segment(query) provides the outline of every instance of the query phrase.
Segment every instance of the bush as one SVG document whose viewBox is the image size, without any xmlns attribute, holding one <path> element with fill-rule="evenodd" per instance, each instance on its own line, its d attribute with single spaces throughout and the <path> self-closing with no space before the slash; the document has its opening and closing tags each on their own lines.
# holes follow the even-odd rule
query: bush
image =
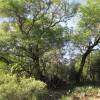
<svg viewBox="0 0 100 100">
<path fill-rule="evenodd" d="M 82 86 L 82 87 L 76 87 L 71 93 L 69 93 L 70 94 L 64 95 L 61 97 L 61 100 L 92 100 L 92 99 L 97 97 L 98 99 L 100 99 L 100 87 L 93 87 L 93 86 Z M 88 99 L 85 99 L 88 98 Z M 98 97 L 99 97 L 99 98 Z M 94 100 L 95 100 L 95 99 Z"/>
<path fill-rule="evenodd" d="M 15 75 L 11 75 L 2 73 L 0 75 L 0 100 L 34 100 L 38 97 L 36 97 L 39 91 L 43 90 L 46 86 L 46 84 L 38 80 L 36 80 L 32 78 L 24 78 L 26 77 L 20 78 L 18 81 Z"/>
</svg>

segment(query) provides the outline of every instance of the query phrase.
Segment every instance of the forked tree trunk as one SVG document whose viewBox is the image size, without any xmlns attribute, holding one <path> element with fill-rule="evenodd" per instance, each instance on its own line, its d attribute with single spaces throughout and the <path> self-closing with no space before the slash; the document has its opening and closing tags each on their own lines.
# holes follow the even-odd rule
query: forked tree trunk
<svg viewBox="0 0 100 100">
<path fill-rule="evenodd" d="M 83 70 L 86 60 L 88 56 L 92 51 L 95 46 L 98 45 L 99 41 L 100 43 L 100 37 L 98 37 L 98 38 L 90 47 L 89 45 L 86 51 L 83 55 L 81 61 L 79 70 L 76 76 L 76 83 L 80 83 L 82 75 Z"/>
<path fill-rule="evenodd" d="M 76 76 L 76 82 L 79 83 L 80 83 L 82 75 L 83 70 L 86 60 L 86 59 L 91 52 L 91 49 L 87 50 L 83 55 L 82 58 L 80 65 L 79 71 Z"/>
</svg>

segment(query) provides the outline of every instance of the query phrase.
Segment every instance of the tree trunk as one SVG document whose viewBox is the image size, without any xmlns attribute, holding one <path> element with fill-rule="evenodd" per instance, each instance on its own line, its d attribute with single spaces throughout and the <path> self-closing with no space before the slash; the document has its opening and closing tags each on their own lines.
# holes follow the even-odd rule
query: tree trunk
<svg viewBox="0 0 100 100">
<path fill-rule="evenodd" d="M 39 62 L 40 58 L 39 51 L 38 43 L 35 47 L 35 52 L 33 52 L 33 57 L 32 57 L 34 64 L 35 72 L 35 76 L 38 80 L 39 79 L 41 74 L 40 65 L 40 60 Z"/>
<path fill-rule="evenodd" d="M 86 60 L 86 59 L 91 52 L 91 49 L 89 49 L 83 54 L 82 59 L 80 64 L 80 68 L 79 71 L 76 76 L 76 83 L 80 83 L 83 70 Z"/>
<path fill-rule="evenodd" d="M 85 53 L 83 54 L 82 59 L 80 64 L 80 68 L 79 71 L 76 76 L 76 83 L 80 83 L 83 70 L 83 68 L 85 64 L 86 59 L 88 56 L 92 51 L 95 46 L 98 45 L 99 41 L 100 43 L 100 36 L 98 36 L 97 40 L 91 45 L 89 45 Z"/>
</svg>

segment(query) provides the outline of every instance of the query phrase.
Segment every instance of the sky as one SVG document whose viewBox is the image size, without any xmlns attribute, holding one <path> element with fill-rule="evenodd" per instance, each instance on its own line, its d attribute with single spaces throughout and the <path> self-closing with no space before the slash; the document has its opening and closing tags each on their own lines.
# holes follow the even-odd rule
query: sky
<svg viewBox="0 0 100 100">
<path fill-rule="evenodd" d="M 73 27 L 74 30 L 76 27 L 77 22 L 78 22 L 77 18 L 79 16 L 75 16 L 77 17 L 73 17 L 71 20 L 68 21 L 68 27 L 71 28 Z M 86 2 L 86 0 L 69 0 L 70 3 L 76 3 L 85 4 Z"/>
<path fill-rule="evenodd" d="M 8 20 L 8 18 L 4 18 L 0 17 L 0 22 L 7 22 Z"/>
<path fill-rule="evenodd" d="M 69 0 L 69 2 L 74 3 L 85 3 L 87 1 L 85 0 Z"/>
<path fill-rule="evenodd" d="M 70 44 L 70 46 L 69 45 L 67 47 L 67 44 L 64 48 L 66 51 L 66 47 L 68 49 L 65 54 L 64 59 L 65 57 L 68 61 L 69 58 L 69 61 L 72 56 L 70 55 L 75 54 L 81 53 L 80 52 L 77 48 L 73 48 L 71 47 L 74 47 L 73 44 Z M 77 24 L 79 20 L 78 21 L 79 17 L 78 19 L 79 16 L 77 14 L 76 16 L 72 18 L 69 20 L 68 19 L 67 25 L 69 28 L 73 28 L 73 30 L 74 32 L 77 26 Z M 69 0 L 70 3 L 76 3 L 85 4 L 86 2 L 86 0 Z M 73 49 L 72 50 L 71 52 L 70 47 Z M 74 55 L 74 57 L 75 57 L 75 56 Z"/>
</svg>

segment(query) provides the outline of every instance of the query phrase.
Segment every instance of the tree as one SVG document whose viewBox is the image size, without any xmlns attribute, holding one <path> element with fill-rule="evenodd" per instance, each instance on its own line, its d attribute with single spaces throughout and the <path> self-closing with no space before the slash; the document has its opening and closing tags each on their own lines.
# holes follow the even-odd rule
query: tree
<svg viewBox="0 0 100 100">
<path fill-rule="evenodd" d="M 99 46 L 100 40 L 100 25 L 99 21 L 100 23 L 100 17 L 99 19 L 100 13 L 99 0 L 94 1 L 88 0 L 87 5 L 86 5 L 82 7 L 81 6 L 81 10 L 82 16 L 80 22 L 80 26 L 81 30 L 80 31 L 81 33 L 75 35 L 75 36 L 73 37 L 78 39 L 75 41 L 79 42 L 80 48 L 85 47 L 85 49 L 83 51 L 82 59 L 81 59 L 79 71 L 77 75 L 76 76 L 76 80 L 78 84 L 81 80 L 81 78 L 84 66 L 87 58 L 92 51 L 94 51 L 95 48 L 98 44 Z"/>
<path fill-rule="evenodd" d="M 6 33 L 10 36 L 9 37 L 6 41 L 3 41 L 3 44 L 6 44 L 6 47 L 5 45 L 1 46 L 1 51 L 6 51 L 7 53 L 7 55 L 12 62 L 12 68 L 17 68 L 15 67 L 21 66 L 21 70 L 19 71 L 25 71 L 30 75 L 34 75 L 38 78 L 39 78 L 41 74 L 44 67 L 42 64 L 43 61 L 42 60 L 44 54 L 49 51 L 55 48 L 56 49 L 61 49 L 63 46 L 64 41 L 63 32 L 63 28 L 60 23 L 65 21 L 65 18 L 69 18 L 72 17 L 75 12 L 76 11 L 72 12 L 72 10 L 65 4 L 66 0 L 62 1 L 63 0 L 7 0 L 5 1 L 1 0 L 1 6 L 0 8 L 1 16 L 6 17 L 11 20 L 11 21 L 7 27 L 2 30 L 4 31 L 3 34 Z M 8 24 L 7 21 L 6 24 Z M 5 29 L 7 29 L 7 30 L 3 30 Z"/>
</svg>

